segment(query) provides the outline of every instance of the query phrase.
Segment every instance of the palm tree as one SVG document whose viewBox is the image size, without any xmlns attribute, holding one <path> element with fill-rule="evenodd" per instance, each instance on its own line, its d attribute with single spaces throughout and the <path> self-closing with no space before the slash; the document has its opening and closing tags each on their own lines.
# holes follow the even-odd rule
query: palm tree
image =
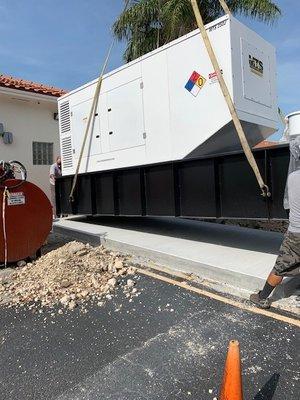
<svg viewBox="0 0 300 400">
<path fill-rule="evenodd" d="M 124 56 L 124 60 L 128 62 L 169 42 L 197 28 L 190 0 L 131 0 L 128 8 L 118 18 L 113 26 L 113 33 L 118 40 L 123 40 L 127 41 L 127 46 Z M 228 0 L 227 3 L 231 11 L 236 14 L 240 14 L 261 20 L 267 23 L 271 23 L 280 16 L 281 12 L 278 6 L 273 2 L 269 0 Z M 199 7 L 201 11 L 204 22 L 207 23 L 222 15 L 223 11 L 218 0 L 198 0 Z"/>
</svg>

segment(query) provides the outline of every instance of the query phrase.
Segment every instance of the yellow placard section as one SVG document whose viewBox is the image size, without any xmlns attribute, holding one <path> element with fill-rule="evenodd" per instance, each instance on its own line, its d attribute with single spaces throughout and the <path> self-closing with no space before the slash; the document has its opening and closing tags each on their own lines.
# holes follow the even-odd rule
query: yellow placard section
<svg viewBox="0 0 300 400">
<path fill-rule="evenodd" d="M 200 76 L 196 82 L 196 85 L 201 88 L 203 87 L 206 81 L 206 79 L 202 76 Z"/>
</svg>

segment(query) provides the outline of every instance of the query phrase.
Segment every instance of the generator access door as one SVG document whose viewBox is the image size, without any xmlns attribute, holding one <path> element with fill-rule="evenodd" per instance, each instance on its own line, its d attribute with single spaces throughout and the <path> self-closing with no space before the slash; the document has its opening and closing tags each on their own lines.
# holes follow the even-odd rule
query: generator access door
<svg viewBox="0 0 300 400">
<path fill-rule="evenodd" d="M 108 130 L 110 151 L 115 151 L 145 145 L 145 132 L 144 121 L 143 98 L 143 86 L 141 78 L 135 80 L 113 89 L 107 93 Z"/>
<path fill-rule="evenodd" d="M 72 110 L 72 129 L 74 148 L 75 152 L 74 157 L 78 159 L 80 154 L 81 149 L 83 142 L 87 124 L 93 100 L 92 98 L 85 101 L 83 101 L 77 104 L 73 105 Z M 95 155 L 102 153 L 101 138 L 100 124 L 100 120 L 99 116 L 97 112 L 91 125 L 88 135 L 84 150 L 83 157 Z M 102 100 L 100 97 L 100 103 Z"/>
</svg>

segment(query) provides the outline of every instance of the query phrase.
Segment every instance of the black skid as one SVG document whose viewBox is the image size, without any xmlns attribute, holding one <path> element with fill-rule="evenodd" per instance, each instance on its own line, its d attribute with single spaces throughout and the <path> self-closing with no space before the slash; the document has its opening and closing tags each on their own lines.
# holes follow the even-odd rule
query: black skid
<svg viewBox="0 0 300 400">
<path fill-rule="evenodd" d="M 73 176 L 64 176 L 57 180 L 57 199 L 58 213 L 63 214 L 144 216 L 172 216 L 210 218 L 287 219 L 287 214 L 283 207 L 283 198 L 286 181 L 289 159 L 289 150 L 287 144 L 274 147 L 254 150 L 254 154 L 263 178 L 270 188 L 271 198 L 264 198 L 261 194 L 255 176 L 242 152 L 236 152 L 203 157 L 190 160 L 183 160 L 142 166 L 89 173 L 79 174 L 73 203 L 69 199 Z"/>
</svg>

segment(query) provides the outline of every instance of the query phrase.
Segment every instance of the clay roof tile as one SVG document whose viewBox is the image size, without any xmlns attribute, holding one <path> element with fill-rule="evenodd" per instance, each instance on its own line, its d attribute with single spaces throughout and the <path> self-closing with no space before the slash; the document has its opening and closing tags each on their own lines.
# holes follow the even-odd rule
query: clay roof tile
<svg viewBox="0 0 300 400">
<path fill-rule="evenodd" d="M 0 87 L 11 87 L 9 88 L 20 90 L 43 94 L 56 97 L 59 97 L 67 93 L 65 90 L 51 86 L 49 86 L 42 84 L 10 76 L 0 74 Z"/>
</svg>

